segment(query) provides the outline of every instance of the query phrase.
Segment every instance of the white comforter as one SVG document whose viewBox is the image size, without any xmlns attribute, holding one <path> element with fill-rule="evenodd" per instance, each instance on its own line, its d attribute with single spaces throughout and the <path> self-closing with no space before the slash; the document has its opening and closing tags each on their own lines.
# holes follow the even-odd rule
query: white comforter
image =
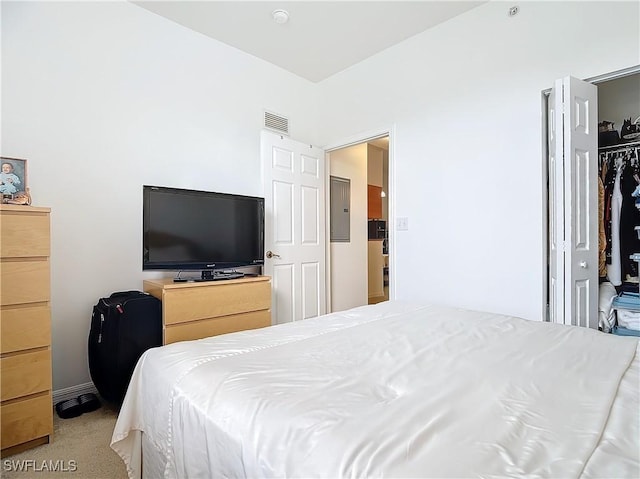
<svg viewBox="0 0 640 479">
<path fill-rule="evenodd" d="M 582 328 L 534 322 L 499 315 L 400 302 L 387 302 L 290 324 L 169 345 L 147 351 L 138 363 L 114 431 L 111 446 L 125 460 L 131 478 L 140 477 L 141 430 L 161 454 L 167 478 L 272 477 L 563 477 L 640 477 L 640 460 L 638 339 L 618 337 Z"/>
</svg>

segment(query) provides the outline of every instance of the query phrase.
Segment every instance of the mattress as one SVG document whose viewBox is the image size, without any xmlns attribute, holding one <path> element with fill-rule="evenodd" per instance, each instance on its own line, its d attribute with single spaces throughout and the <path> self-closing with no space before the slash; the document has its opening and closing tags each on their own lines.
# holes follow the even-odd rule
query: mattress
<svg viewBox="0 0 640 479">
<path fill-rule="evenodd" d="M 584 328 L 530 321 L 507 316 L 424 304 L 392 301 L 292 323 L 165 346 L 147 351 L 137 364 L 113 433 L 111 447 L 124 459 L 130 478 L 165 476 L 169 478 L 250 477 L 639 477 L 640 473 L 640 364 L 638 339 L 611 335 Z"/>
</svg>

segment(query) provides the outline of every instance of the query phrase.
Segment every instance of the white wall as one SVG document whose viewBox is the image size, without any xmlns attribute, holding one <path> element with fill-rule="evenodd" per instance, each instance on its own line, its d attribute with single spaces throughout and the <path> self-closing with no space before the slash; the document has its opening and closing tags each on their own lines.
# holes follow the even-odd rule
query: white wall
<svg viewBox="0 0 640 479">
<path fill-rule="evenodd" d="M 127 2 L 2 2 L 2 156 L 26 158 L 34 205 L 52 207 L 52 294 L 53 390 L 89 382 L 86 346 L 92 305 L 101 297 L 117 290 L 140 289 L 145 275 L 141 271 L 142 184 L 150 184 L 257 195 L 262 193 L 259 138 L 264 108 L 290 117 L 293 138 L 315 144 L 316 85 L 248 55 L 186 29 Z"/>
<path fill-rule="evenodd" d="M 382 187 L 383 187 L 383 150 L 368 143 L 367 148 L 367 184 Z"/>
<path fill-rule="evenodd" d="M 363 143 L 331 152 L 329 165 L 330 175 L 350 179 L 350 242 L 331 242 L 330 246 L 331 292 L 331 311 L 341 311 L 357 306 L 367 305 L 368 299 L 368 279 L 367 258 L 368 251 L 367 208 L 367 144 Z"/>
<path fill-rule="evenodd" d="M 322 143 L 334 145 L 368 131 L 394 128 L 390 153 L 394 167 L 394 182 L 390 187 L 396 217 L 408 217 L 409 230 L 395 232 L 393 278 L 397 299 L 420 298 L 459 306 L 512 314 L 531 319 L 543 318 L 543 281 L 545 268 L 543 227 L 545 223 L 541 92 L 553 86 L 554 79 L 569 75 L 586 78 L 634 66 L 640 62 L 640 5 L 636 2 L 520 2 L 520 13 L 511 19 L 506 13 L 511 4 L 491 1 L 433 29 L 416 36 L 320 83 L 322 105 Z"/>
</svg>

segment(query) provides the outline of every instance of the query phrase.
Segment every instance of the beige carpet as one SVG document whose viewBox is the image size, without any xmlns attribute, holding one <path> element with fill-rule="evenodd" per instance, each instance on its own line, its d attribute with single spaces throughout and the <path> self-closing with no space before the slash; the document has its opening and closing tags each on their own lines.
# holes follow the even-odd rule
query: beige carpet
<svg viewBox="0 0 640 479">
<path fill-rule="evenodd" d="M 104 405 L 99 409 L 72 419 L 60 419 L 54 412 L 54 431 L 53 442 L 24 452 L 3 458 L 0 476 L 4 479 L 16 478 L 23 479 L 77 478 L 88 479 L 127 479 L 126 469 L 121 459 L 109 446 L 118 411 Z M 22 471 L 14 470 L 22 467 Z"/>
</svg>

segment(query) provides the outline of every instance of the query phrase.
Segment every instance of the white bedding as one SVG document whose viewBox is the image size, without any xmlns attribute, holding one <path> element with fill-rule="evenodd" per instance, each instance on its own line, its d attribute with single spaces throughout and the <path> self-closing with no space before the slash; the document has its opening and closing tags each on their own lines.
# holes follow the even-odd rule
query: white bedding
<svg viewBox="0 0 640 479">
<path fill-rule="evenodd" d="M 124 459 L 131 478 L 146 476 L 147 470 L 141 467 L 142 431 L 164 464 L 165 478 L 273 477 L 640 477 L 640 363 L 637 338 L 620 337 L 582 328 L 528 321 L 500 315 L 402 302 L 386 302 L 305 321 L 171 345 L 147 351 L 137 365 L 113 434 L 111 446 Z"/>
</svg>

